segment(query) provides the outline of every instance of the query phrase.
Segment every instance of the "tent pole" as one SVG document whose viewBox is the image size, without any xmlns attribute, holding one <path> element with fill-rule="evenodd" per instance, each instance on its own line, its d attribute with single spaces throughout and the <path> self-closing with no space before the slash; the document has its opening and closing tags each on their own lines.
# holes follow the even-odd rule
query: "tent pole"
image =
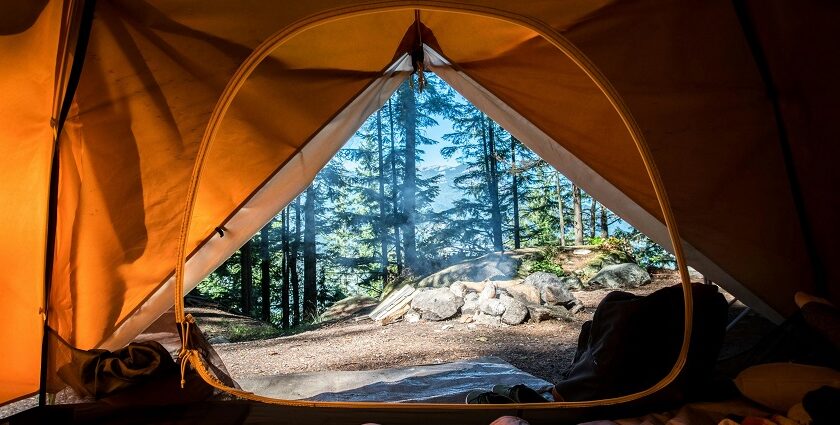
<svg viewBox="0 0 840 425">
<path fill-rule="evenodd" d="M 49 328 L 48 324 L 49 296 L 53 277 L 55 248 L 57 231 L 58 190 L 60 170 L 59 145 L 59 139 L 76 91 L 84 62 L 92 24 L 96 0 L 85 0 L 82 8 L 80 24 L 73 56 L 73 62 L 58 117 L 53 119 L 54 133 L 53 148 L 50 175 L 47 226 L 47 235 L 45 251 L 44 284 L 44 297 L 43 316 L 44 324 L 41 348 L 39 388 L 39 407 L 47 404 L 46 384 L 47 378 L 47 366 L 49 354 Z"/>
<path fill-rule="evenodd" d="M 824 266 L 815 248 L 812 227 L 806 212 L 799 179 L 797 175 L 787 129 L 781 109 L 778 92 L 763 48 L 760 41 L 749 10 L 745 0 L 733 0 L 732 3 L 743 33 L 764 84 L 766 93 L 771 102 L 786 173 L 798 220 L 802 232 L 806 250 L 813 270 L 814 288 L 818 296 L 829 296 L 828 291 Z"/>
</svg>

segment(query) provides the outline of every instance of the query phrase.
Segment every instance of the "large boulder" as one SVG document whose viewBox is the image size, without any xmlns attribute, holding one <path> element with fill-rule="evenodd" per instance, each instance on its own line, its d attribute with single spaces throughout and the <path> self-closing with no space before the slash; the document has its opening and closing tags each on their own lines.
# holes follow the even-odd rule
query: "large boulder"
<svg viewBox="0 0 840 425">
<path fill-rule="evenodd" d="M 461 309 L 461 315 L 465 316 L 475 315 L 474 314 L 479 311 L 479 297 L 478 293 L 474 292 L 469 292 L 464 297 L 464 303 Z"/>
<path fill-rule="evenodd" d="M 593 277 L 588 281 L 588 285 L 604 287 L 614 289 L 634 288 L 651 283 L 651 276 L 642 268 L 634 263 L 625 263 L 623 264 L 609 265 L 604 267 Z"/>
<path fill-rule="evenodd" d="M 461 307 L 464 303 L 464 299 L 456 295 L 448 288 L 438 288 L 429 290 L 421 291 L 414 296 L 411 303 L 411 308 L 418 311 L 423 319 L 435 321 L 445 320 L 456 315 Z"/>
<path fill-rule="evenodd" d="M 492 298 L 490 299 L 486 299 L 480 302 L 479 307 L 480 311 L 486 315 L 495 316 L 501 316 L 504 314 L 506 307 L 504 303 L 500 299 L 496 298 Z"/>
<path fill-rule="evenodd" d="M 610 251 L 602 252 L 587 262 L 584 266 L 579 269 L 576 273 L 585 279 L 589 279 L 599 272 L 604 267 L 611 265 L 630 263 L 635 261 L 631 255 L 619 250 Z"/>
<path fill-rule="evenodd" d="M 571 293 L 562 279 L 552 273 L 542 272 L 537 272 L 530 275 L 523 281 L 523 285 L 530 285 L 539 289 L 542 303 L 550 305 L 561 305 L 573 302 L 577 299 Z"/>
<path fill-rule="evenodd" d="M 565 276 L 560 278 L 564 286 L 565 287 L 570 290 L 580 290 L 586 287 L 582 281 L 577 276 L 573 275 Z"/>
<path fill-rule="evenodd" d="M 515 299 L 526 304 L 540 304 L 541 300 L 540 289 L 533 285 L 519 283 L 521 284 L 512 285 L 505 288 L 506 291 Z"/>
<path fill-rule="evenodd" d="M 527 317 L 529 312 L 527 306 L 521 302 L 508 295 L 501 295 L 499 299 L 504 306 L 505 307 L 504 312 L 501 317 L 502 322 L 509 325 L 518 325 L 524 322 Z"/>
<path fill-rule="evenodd" d="M 562 306 L 552 306 L 534 305 L 526 305 L 530 316 L 530 321 L 537 323 L 548 320 L 560 320 L 571 321 L 572 315 L 569 310 Z"/>
<path fill-rule="evenodd" d="M 508 280 L 516 276 L 521 260 L 508 253 L 491 253 L 481 257 L 456 264 L 425 277 L 417 283 L 417 287 L 437 287 L 449 286 L 457 281 L 463 281 L 478 282 L 486 280 Z"/>
</svg>

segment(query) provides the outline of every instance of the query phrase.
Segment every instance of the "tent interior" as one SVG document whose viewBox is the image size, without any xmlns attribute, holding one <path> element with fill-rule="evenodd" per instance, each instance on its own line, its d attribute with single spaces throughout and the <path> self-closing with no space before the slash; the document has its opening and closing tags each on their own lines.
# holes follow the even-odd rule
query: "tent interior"
<svg viewBox="0 0 840 425">
<path fill-rule="evenodd" d="M 175 305 L 175 319 L 183 323 L 183 296 L 300 193 L 359 126 L 415 71 L 432 71 L 570 179 L 678 257 L 684 286 L 689 285 L 686 266 L 695 268 L 756 311 L 777 323 L 795 314 L 794 293 L 803 290 L 839 303 L 837 270 L 829 266 L 838 253 L 837 195 L 835 128 L 838 58 L 829 51 L 837 5 L 747 1 L 667 2 L 648 1 L 562 2 L 442 1 L 319 1 L 290 3 L 206 1 L 196 5 L 177 1 L 43 1 L 1 4 L 0 55 L 7 65 L 0 74 L 0 141 L 4 149 L 0 185 L 7 203 L 0 211 L 5 226 L 1 309 L 7 317 L 0 328 L 5 362 L 0 366 L 0 404 L 49 391 L 66 356 L 59 347 L 115 350 L 125 346 Z M 203 413 L 227 410 L 217 418 L 244 415 L 253 420 L 281 408 L 290 417 L 339 423 L 380 418 L 390 424 L 453 420 L 486 423 L 512 408 L 480 406 L 287 403 L 277 406 L 231 402 L 225 407 L 205 405 Z M 599 414 L 616 414 L 624 403 L 648 393 L 612 401 L 514 407 L 534 423 L 577 420 L 583 411 L 603 404 Z M 651 394 L 679 373 L 679 363 Z M 686 291 L 686 317 L 690 317 L 691 300 Z M 683 359 L 691 333 L 684 335 Z"/>
</svg>

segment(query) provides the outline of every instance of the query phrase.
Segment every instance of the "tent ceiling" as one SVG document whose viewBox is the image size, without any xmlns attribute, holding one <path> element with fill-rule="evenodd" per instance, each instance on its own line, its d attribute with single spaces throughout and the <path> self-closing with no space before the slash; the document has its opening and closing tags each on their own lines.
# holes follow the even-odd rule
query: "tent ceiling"
<svg viewBox="0 0 840 425">
<path fill-rule="evenodd" d="M 402 54 L 417 9 L 422 9 L 423 40 L 455 67 L 529 121 L 653 217 L 662 218 L 638 153 L 616 111 L 573 62 L 527 26 L 553 29 L 575 45 L 611 83 L 640 127 L 667 189 L 683 240 L 781 314 L 791 313 L 793 291 L 814 289 L 812 265 L 790 192 L 771 102 L 731 3 L 723 0 L 696 3 L 641 1 L 614 2 L 404 1 L 380 2 L 326 1 L 276 3 L 254 0 L 235 2 L 215 0 L 195 4 L 163 0 L 98 2 L 83 73 L 62 141 L 58 231 L 49 325 L 64 338 L 81 348 L 99 346 L 130 318 L 140 313 L 172 273 L 180 220 L 196 152 L 216 102 L 238 68 L 261 42 L 277 34 L 290 34 L 253 73 L 235 97 L 211 150 L 189 240 L 189 250 L 199 246 L 285 164 L 377 80 Z M 0 337 L 21 342 L 3 348 L 8 366 L 0 366 L 2 388 L 16 388 L 0 395 L 0 402 L 26 393 L 36 382 L 43 281 L 43 254 L 51 136 L 49 121 L 56 98 L 56 61 L 63 2 L 51 1 L 37 14 L 19 12 L 20 19 L 0 20 L 0 54 L 17 64 L 0 74 L 0 89 L 9 94 L 0 105 L 0 141 L 5 145 L 3 191 L 7 200 L 25 200 L 26 211 L 14 206 L 0 211 L 8 227 L 3 258 L 7 263 L 2 307 L 13 319 L 0 328 Z M 810 221 L 821 231 L 814 236 L 818 257 L 826 264 L 837 255 L 837 196 L 828 196 L 839 181 L 828 158 L 836 158 L 835 128 L 838 58 L 824 52 L 837 11 L 786 4 L 766 8 L 747 2 L 775 78 Z M 829 288 L 837 301 L 837 271 L 828 270 Z M 287 188 L 289 195 L 302 189 L 302 179 Z M 215 255 L 225 255 L 237 247 L 228 244 Z"/>
</svg>

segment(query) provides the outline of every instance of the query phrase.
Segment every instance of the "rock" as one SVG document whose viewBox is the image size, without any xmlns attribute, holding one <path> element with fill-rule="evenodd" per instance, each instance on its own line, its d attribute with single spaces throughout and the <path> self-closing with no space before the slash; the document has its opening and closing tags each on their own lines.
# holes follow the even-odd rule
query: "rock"
<svg viewBox="0 0 840 425">
<path fill-rule="evenodd" d="M 542 303 L 550 305 L 555 305 L 566 304 L 575 301 L 576 299 L 567 288 L 562 280 L 554 274 L 545 272 L 536 272 L 527 277 L 522 284 L 531 285 L 539 289 Z"/>
<path fill-rule="evenodd" d="M 530 321 L 536 323 L 548 320 L 562 320 L 571 321 L 571 314 L 564 306 L 552 306 L 532 305 L 526 305 L 530 316 Z"/>
<path fill-rule="evenodd" d="M 496 297 L 496 286 L 491 282 L 486 282 L 484 288 L 481 292 L 479 296 L 479 303 Z"/>
<path fill-rule="evenodd" d="M 689 266 L 687 268 L 691 282 L 704 282 L 705 278 L 704 275 L 695 269 Z"/>
<path fill-rule="evenodd" d="M 500 297 L 500 301 L 504 304 L 505 308 L 503 315 L 501 317 L 502 322 L 509 325 L 517 325 L 523 323 L 528 315 L 529 312 L 527 306 L 523 303 L 510 296 Z"/>
<path fill-rule="evenodd" d="M 539 304 L 541 301 L 540 290 L 536 287 L 529 284 L 518 284 L 506 288 L 506 291 L 515 299 L 526 304 L 532 303 L 533 304 Z"/>
<path fill-rule="evenodd" d="M 225 336 L 219 335 L 217 335 L 210 338 L 209 338 L 207 342 L 211 344 L 230 343 L 230 341 Z"/>
<path fill-rule="evenodd" d="M 351 296 L 336 302 L 325 311 L 322 315 L 322 320 L 326 321 L 330 320 L 346 318 L 360 312 L 365 311 L 379 304 L 379 300 L 365 295 L 361 295 L 357 296 Z"/>
<path fill-rule="evenodd" d="M 492 316 L 500 316 L 504 314 L 506 308 L 504 303 L 500 299 L 492 298 L 480 302 L 479 308 L 481 313 Z"/>
<path fill-rule="evenodd" d="M 474 314 L 479 311 L 479 294 L 474 292 L 469 292 L 464 297 L 464 303 L 461 308 L 461 312 L 462 316 L 470 316 Z"/>
<path fill-rule="evenodd" d="M 486 282 L 475 282 L 463 281 L 459 281 L 460 283 L 464 285 L 466 291 L 469 292 L 481 292 L 484 288 L 486 284 Z"/>
<path fill-rule="evenodd" d="M 481 313 L 474 316 L 475 323 L 478 324 L 493 326 L 502 326 L 501 316 L 493 316 Z"/>
<path fill-rule="evenodd" d="M 587 262 L 587 263 L 576 272 L 586 280 L 587 280 L 595 275 L 605 266 L 618 264 L 631 263 L 635 261 L 632 256 L 622 251 L 605 251 Z"/>
<path fill-rule="evenodd" d="M 423 319 L 435 321 L 445 320 L 456 315 L 461 307 L 464 303 L 464 299 L 455 295 L 447 287 L 418 292 L 411 301 L 411 308 L 419 311 Z"/>
<path fill-rule="evenodd" d="M 418 322 L 421 318 L 421 314 L 417 310 L 411 309 L 403 316 L 403 320 L 407 323 L 414 323 Z"/>
<path fill-rule="evenodd" d="M 622 264 L 604 266 L 596 275 L 589 280 L 588 285 L 595 285 L 612 289 L 635 288 L 647 284 L 651 282 L 651 276 L 643 269 L 635 263 L 626 263 Z"/>
<path fill-rule="evenodd" d="M 416 287 L 440 287 L 449 286 L 457 281 L 480 282 L 486 280 L 502 280 L 514 278 L 522 261 L 509 253 L 491 253 L 481 257 L 456 264 L 425 277 L 417 283 Z"/>
<path fill-rule="evenodd" d="M 575 255 L 587 255 L 591 253 L 592 251 L 589 249 L 576 249 L 571 252 Z"/>
<path fill-rule="evenodd" d="M 585 288 L 586 286 L 577 276 L 573 275 L 565 276 L 560 278 L 563 284 L 567 289 L 572 290 L 580 290 Z"/>
<path fill-rule="evenodd" d="M 467 291 L 466 287 L 463 282 L 459 281 L 454 282 L 449 288 L 455 295 L 460 297 L 464 297 Z"/>
</svg>

